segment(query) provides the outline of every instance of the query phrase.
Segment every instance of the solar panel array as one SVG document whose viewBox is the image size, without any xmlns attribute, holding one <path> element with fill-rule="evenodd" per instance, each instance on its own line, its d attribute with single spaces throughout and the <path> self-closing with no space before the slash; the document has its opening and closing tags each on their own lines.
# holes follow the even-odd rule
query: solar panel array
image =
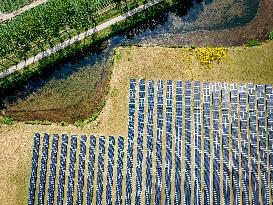
<svg viewBox="0 0 273 205">
<path fill-rule="evenodd" d="M 34 140 L 31 176 L 29 189 L 28 204 L 56 204 L 60 205 L 65 204 L 93 204 L 92 201 L 95 200 L 97 204 L 121 204 L 122 190 L 124 147 L 124 138 L 120 136 L 116 138 L 112 136 L 108 137 L 102 136 L 98 138 L 92 135 L 89 138 L 84 135 L 80 137 L 63 135 L 61 136 L 62 140 L 59 146 L 59 136 L 55 135 L 51 136 L 47 134 L 41 135 L 35 133 Z M 119 195 L 115 197 L 113 185 L 115 182 L 117 185 L 115 191 Z M 104 180 L 104 176 L 107 176 L 107 180 Z M 39 187 L 35 188 L 38 183 Z M 116 154 L 119 157 L 115 158 Z M 117 147 L 115 142 L 117 140 Z M 114 175 L 115 172 L 119 174 Z"/>
<path fill-rule="evenodd" d="M 30 180 L 28 204 L 85 204 L 212 204 L 270 204 L 273 191 L 273 94 L 271 85 L 255 85 L 251 83 L 232 83 L 176 81 L 130 80 L 130 92 L 128 106 L 128 138 L 118 137 L 73 136 L 61 135 L 61 143 L 58 135 L 49 136 L 48 134 L 34 136 L 34 142 Z"/>
<path fill-rule="evenodd" d="M 134 89 L 138 91 L 138 100 L 137 129 L 132 128 L 137 138 L 132 138 L 132 145 L 136 139 L 138 143 L 131 149 L 137 148 L 137 156 L 131 155 L 128 148 L 127 157 L 137 166 L 131 169 L 132 191 L 135 195 L 135 202 L 127 200 L 125 204 L 232 204 L 250 204 L 252 199 L 252 204 L 269 204 L 272 193 L 269 189 L 273 180 L 271 176 L 273 165 L 273 99 L 272 86 L 238 83 L 199 82 L 163 80 L 156 81 L 131 80 L 131 86 L 134 85 Z M 147 159 L 145 169 L 140 168 L 145 152 Z M 139 183 L 139 179 L 146 180 L 150 183 Z M 143 130 L 145 122 L 147 126 L 146 134 Z M 154 160 L 150 160 L 153 153 L 156 154 Z M 134 121 L 129 114 L 129 122 Z M 146 150 L 143 146 L 146 140 L 147 145 Z M 157 89 L 150 88 L 157 84 Z M 145 190 L 145 198 L 141 197 Z M 128 136 L 131 128 L 129 123 Z M 156 97 L 151 97 L 151 91 Z M 147 89 L 145 83 L 149 84 Z M 153 121 L 151 115 L 155 116 Z M 153 107 L 156 106 L 155 112 Z"/>
</svg>

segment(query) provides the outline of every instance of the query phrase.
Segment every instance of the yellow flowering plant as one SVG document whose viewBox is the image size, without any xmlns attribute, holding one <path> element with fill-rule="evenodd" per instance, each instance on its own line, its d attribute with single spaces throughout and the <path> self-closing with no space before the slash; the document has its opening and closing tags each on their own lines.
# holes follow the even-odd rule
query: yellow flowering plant
<svg viewBox="0 0 273 205">
<path fill-rule="evenodd" d="M 199 60 L 201 64 L 209 66 L 208 67 L 208 68 L 212 68 L 212 65 L 213 61 L 217 61 L 219 64 L 219 62 L 227 59 L 227 49 L 221 48 L 213 48 L 207 47 L 209 48 L 196 48 L 195 51 L 196 56 L 197 54 L 197 59 Z"/>
</svg>

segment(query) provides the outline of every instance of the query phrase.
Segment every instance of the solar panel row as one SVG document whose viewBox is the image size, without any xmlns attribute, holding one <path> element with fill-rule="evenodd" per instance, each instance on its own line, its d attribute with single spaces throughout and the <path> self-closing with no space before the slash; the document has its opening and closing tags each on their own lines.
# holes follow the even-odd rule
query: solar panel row
<svg viewBox="0 0 273 205">
<path fill-rule="evenodd" d="M 191 204 L 191 140 L 192 142 L 191 135 L 191 83 L 190 81 L 186 81 L 185 84 L 185 174 L 184 191 L 185 195 L 184 199 L 184 203 L 187 205 Z"/>
<path fill-rule="evenodd" d="M 213 100 L 212 98 L 213 106 L 213 160 L 213 200 L 214 204 L 220 204 L 220 194 L 219 196 L 220 190 L 220 138 L 219 119 L 219 110 L 220 98 L 219 83 L 215 82 L 212 85 L 212 94 Z"/>
<path fill-rule="evenodd" d="M 230 129 L 229 122 L 229 108 L 228 103 L 229 105 L 228 96 L 229 91 L 228 88 L 228 83 L 224 82 L 221 86 L 222 92 L 221 91 L 222 105 L 222 145 L 223 165 L 223 204 L 227 205 L 230 204 L 230 184 L 231 186 L 230 179 L 230 175 L 229 173 L 230 167 L 229 156 L 230 144 L 229 127 Z"/>
<path fill-rule="evenodd" d="M 249 197 L 249 176 L 248 161 L 249 163 L 248 154 L 248 132 L 247 121 L 248 117 L 247 108 L 247 99 L 246 88 L 246 84 L 240 84 L 239 87 L 239 93 L 240 113 L 240 123 L 241 143 L 241 152 L 242 172 L 242 185 L 243 191 L 242 204 L 250 204 Z"/>
<path fill-rule="evenodd" d="M 143 145 L 144 125 L 144 115 L 145 91 L 145 80 L 140 80 L 139 85 L 139 101 L 138 120 L 138 126 L 137 145 L 137 155 L 136 174 L 136 185 L 135 200 L 135 204 L 137 205 L 141 204 L 142 190 L 142 166 L 143 158 Z"/>
<path fill-rule="evenodd" d="M 182 154 L 182 92 L 182 81 L 177 81 L 176 84 L 176 111 L 175 128 L 176 132 L 175 145 L 175 171 L 176 169 L 175 176 L 175 203 L 176 205 L 180 205 L 181 203 L 181 174 Z"/>
<path fill-rule="evenodd" d="M 239 148 L 238 129 L 238 111 L 237 102 L 238 98 L 237 87 L 237 83 L 232 83 L 230 84 L 231 102 L 231 124 L 232 144 L 232 174 L 233 200 L 233 204 L 241 204 L 240 191 L 241 190 L 239 178 L 239 162 L 240 164 L 239 157 Z"/>
<path fill-rule="evenodd" d="M 252 199 L 253 204 L 258 204 L 260 203 L 259 198 L 259 187 L 258 165 L 258 145 L 256 127 L 257 126 L 256 121 L 256 100 L 255 91 L 256 93 L 255 85 L 249 82 L 248 87 L 248 92 L 249 112 L 249 123 L 250 139 L 250 143 L 251 163 L 251 171 L 252 191 L 251 189 L 252 195 Z"/>
<path fill-rule="evenodd" d="M 195 158 L 194 177 L 195 188 L 194 197 L 194 204 L 201 204 L 201 101 L 200 86 L 200 82 L 196 81 L 194 83 L 194 136 Z"/>
<path fill-rule="evenodd" d="M 161 204 L 162 186 L 162 146 L 163 126 L 163 100 L 164 92 L 163 94 L 164 84 L 162 80 L 160 80 L 158 81 L 157 104 L 157 122 L 156 141 L 156 173 L 155 192 L 155 204 Z"/>
<path fill-rule="evenodd" d="M 206 204 L 210 204 L 210 195 L 211 191 L 210 180 L 210 158 L 211 160 L 210 153 L 210 118 L 210 106 L 211 102 L 210 87 L 210 83 L 208 82 L 204 82 L 203 87 L 203 108 L 204 106 L 203 113 L 204 135 L 204 182 L 204 203 Z"/>
<path fill-rule="evenodd" d="M 129 107 L 128 127 L 128 142 L 127 157 L 127 161 L 126 180 L 126 190 L 125 203 L 127 204 L 131 204 L 132 186 L 132 179 L 133 161 L 133 157 L 134 137 L 134 128 L 135 108 L 135 101 L 136 85 L 136 81 L 134 80 L 130 80 L 130 88 Z"/>
<path fill-rule="evenodd" d="M 150 80 L 148 82 L 148 113 L 147 132 L 147 144 L 146 171 L 146 185 L 145 200 L 145 204 L 151 204 L 152 202 L 152 184 L 153 172 L 152 167 L 153 147 L 153 134 L 154 108 L 154 81 Z"/>
</svg>

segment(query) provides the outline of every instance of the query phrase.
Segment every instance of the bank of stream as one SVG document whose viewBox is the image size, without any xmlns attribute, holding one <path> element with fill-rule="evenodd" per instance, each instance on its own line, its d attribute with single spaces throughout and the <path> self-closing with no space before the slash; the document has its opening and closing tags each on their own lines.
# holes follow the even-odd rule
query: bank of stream
<svg viewBox="0 0 273 205">
<path fill-rule="evenodd" d="M 72 123 L 77 120 L 96 117 L 103 106 L 108 92 L 108 83 L 111 76 L 111 60 L 114 53 L 114 48 L 120 45 L 148 44 L 153 45 L 176 46 L 189 46 L 193 45 L 202 46 L 237 46 L 246 43 L 248 40 L 257 38 L 264 39 L 273 28 L 273 4 L 268 0 L 196 0 L 195 1 L 185 0 L 174 11 L 163 13 L 155 18 L 152 18 L 141 24 L 91 49 L 92 51 L 82 54 L 75 58 L 57 67 L 53 73 L 49 73 L 45 76 L 41 76 L 29 82 L 21 88 L 9 94 L 2 100 L 1 115 L 23 121 L 34 120 L 47 120 L 55 122 L 59 122 L 63 121 Z"/>
</svg>

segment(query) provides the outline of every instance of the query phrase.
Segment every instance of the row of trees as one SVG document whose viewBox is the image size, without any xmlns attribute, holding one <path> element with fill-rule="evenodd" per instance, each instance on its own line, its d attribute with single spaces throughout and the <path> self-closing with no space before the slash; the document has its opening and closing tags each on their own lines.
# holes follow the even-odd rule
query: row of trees
<svg viewBox="0 0 273 205">
<path fill-rule="evenodd" d="M 124 12 L 128 8 L 126 0 L 65 0 L 67 1 L 59 0 L 50 0 L 45 4 L 39 6 L 34 9 L 24 13 L 16 18 L 15 20 L 10 21 L 0 24 L 0 68 L 5 69 L 9 64 L 13 64 L 27 58 L 30 55 L 35 54 L 35 50 L 39 51 L 43 50 L 47 47 L 55 45 L 65 39 L 90 28 L 103 21 L 120 12 Z M 113 9 L 101 15 L 96 14 L 103 9 L 106 11 L 108 7 Z M 108 6 L 117 5 L 113 7 Z"/>
</svg>

